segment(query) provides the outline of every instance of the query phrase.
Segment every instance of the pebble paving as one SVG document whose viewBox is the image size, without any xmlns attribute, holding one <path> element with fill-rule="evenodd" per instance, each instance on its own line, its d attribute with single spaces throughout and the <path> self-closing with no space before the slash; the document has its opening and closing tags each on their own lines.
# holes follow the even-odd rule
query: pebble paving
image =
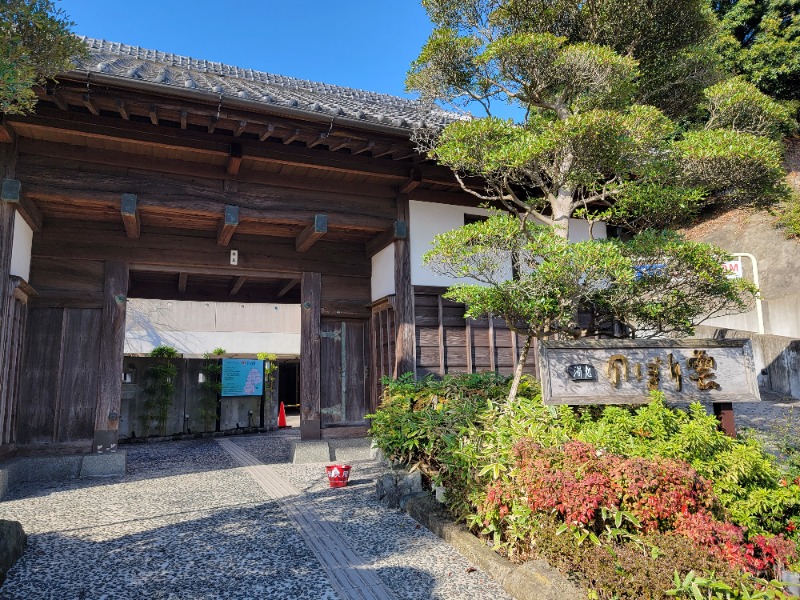
<svg viewBox="0 0 800 600">
<path fill-rule="evenodd" d="M 347 600 L 353 596 L 340 594 L 287 510 L 213 439 L 128 446 L 128 474 L 125 478 L 24 485 L 12 490 L 0 504 L 0 518 L 20 520 L 29 536 L 28 548 L 0 589 L 0 600 L 77 599 L 333 599 Z M 461 555 L 403 513 L 381 507 L 374 498 L 375 480 L 382 468 L 373 461 L 356 462 L 349 487 L 337 489 L 328 488 L 323 465 L 289 465 L 290 440 L 298 438 L 296 431 L 230 439 L 299 492 L 297 507 L 310 506 L 356 553 L 365 568 L 378 575 L 388 598 L 503 599 L 509 598 L 489 576 L 473 569 Z"/>
</svg>

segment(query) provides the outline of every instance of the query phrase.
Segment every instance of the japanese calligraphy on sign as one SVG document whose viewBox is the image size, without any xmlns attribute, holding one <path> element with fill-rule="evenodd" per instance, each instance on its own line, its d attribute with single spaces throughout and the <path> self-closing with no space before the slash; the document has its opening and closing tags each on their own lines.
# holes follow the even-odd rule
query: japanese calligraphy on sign
<svg viewBox="0 0 800 600">
<path fill-rule="evenodd" d="M 760 400 L 750 340 L 696 340 L 613 340 L 547 341 L 540 344 L 540 357 L 543 397 L 546 404 L 634 404 L 647 402 L 651 391 L 662 391 L 670 401 L 735 402 Z"/>
</svg>

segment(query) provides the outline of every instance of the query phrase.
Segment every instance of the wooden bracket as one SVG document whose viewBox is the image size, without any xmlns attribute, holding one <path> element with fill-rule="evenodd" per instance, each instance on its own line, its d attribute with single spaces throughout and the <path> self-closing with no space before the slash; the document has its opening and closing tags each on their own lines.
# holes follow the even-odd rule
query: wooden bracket
<svg viewBox="0 0 800 600">
<path fill-rule="evenodd" d="M 408 227 L 406 221 L 395 221 L 393 228 L 380 234 L 371 240 L 366 245 L 366 250 L 367 256 L 372 257 L 398 239 L 406 239 L 408 236 Z"/>
<path fill-rule="evenodd" d="M 189 274 L 185 272 L 180 272 L 178 280 L 178 292 L 182 294 L 186 292 L 187 285 L 188 281 L 188 276 Z"/>
<path fill-rule="evenodd" d="M 138 200 L 136 194 L 122 194 L 121 205 L 121 213 L 127 236 L 131 239 L 139 239 L 141 234 L 140 225 L 140 219 L 138 211 Z"/>
<path fill-rule="evenodd" d="M 296 248 L 297 252 L 305 252 L 311 248 L 327 231 L 328 225 L 328 219 L 326 214 L 318 214 L 314 216 L 314 221 L 305 228 L 296 238 Z"/>
<path fill-rule="evenodd" d="M 422 181 L 422 177 L 421 173 L 419 169 L 415 168 L 411 170 L 410 176 L 408 181 L 401 186 L 399 191 L 403 194 L 407 194 L 415 189 L 420 185 Z"/>
<path fill-rule="evenodd" d="M 240 290 L 246 281 L 248 279 L 244 276 L 240 276 L 236 278 L 236 279 L 229 293 L 230 296 L 235 296 Z"/>
<path fill-rule="evenodd" d="M 217 245 L 222 247 L 227 246 L 230 241 L 235 230 L 239 223 L 239 207 L 232 205 L 226 205 L 224 216 L 220 223 L 218 230 Z"/>
<path fill-rule="evenodd" d="M 284 296 L 296 286 L 300 282 L 300 278 L 294 278 L 287 281 L 284 286 L 277 294 L 276 298 L 280 298 Z"/>
</svg>

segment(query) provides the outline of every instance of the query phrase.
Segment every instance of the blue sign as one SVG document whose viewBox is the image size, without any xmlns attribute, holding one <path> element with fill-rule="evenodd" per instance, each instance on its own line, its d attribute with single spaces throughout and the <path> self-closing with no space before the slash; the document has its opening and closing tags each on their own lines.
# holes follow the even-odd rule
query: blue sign
<svg viewBox="0 0 800 600">
<path fill-rule="evenodd" d="M 264 371 L 264 360 L 226 359 L 222 359 L 222 396 L 259 396 L 263 394 Z"/>
<path fill-rule="evenodd" d="M 643 265 L 634 265 L 635 275 L 635 279 L 641 279 L 642 277 L 655 276 L 662 276 L 666 274 L 666 264 L 643 264 Z"/>
</svg>

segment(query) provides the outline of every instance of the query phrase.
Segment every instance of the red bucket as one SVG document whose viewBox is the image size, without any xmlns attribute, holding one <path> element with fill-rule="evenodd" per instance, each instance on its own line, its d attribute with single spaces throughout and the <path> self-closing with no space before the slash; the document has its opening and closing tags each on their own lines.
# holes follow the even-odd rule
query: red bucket
<svg viewBox="0 0 800 600">
<path fill-rule="evenodd" d="M 351 465 L 334 465 L 330 466 L 326 466 L 327 477 L 328 477 L 330 487 L 335 488 L 345 487 L 348 482 L 351 469 Z"/>
</svg>

